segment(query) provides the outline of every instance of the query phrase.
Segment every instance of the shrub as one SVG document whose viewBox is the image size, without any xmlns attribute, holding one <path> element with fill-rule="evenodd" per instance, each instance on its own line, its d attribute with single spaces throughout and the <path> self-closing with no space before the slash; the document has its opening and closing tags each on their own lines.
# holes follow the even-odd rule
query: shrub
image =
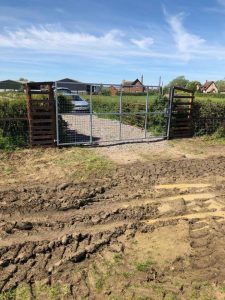
<svg viewBox="0 0 225 300">
<path fill-rule="evenodd" d="M 8 99 L 5 98 L 1 99 L 0 97 L 0 118 L 7 118 L 12 117 L 12 118 L 16 117 L 25 116 L 27 112 L 25 97 L 24 98 Z"/>
<path fill-rule="evenodd" d="M 206 100 L 196 100 L 193 104 L 193 112 L 192 116 L 193 118 L 193 127 L 195 135 L 212 134 L 216 132 L 221 126 L 224 123 L 225 119 L 225 100 L 224 102 L 220 101 Z"/>
<path fill-rule="evenodd" d="M 25 97 L 25 95 L 21 93 L 18 93 L 18 97 L 15 98 L 15 96 L 11 99 L 9 96 L 1 99 L 0 100 L 0 149 L 9 150 L 14 150 L 16 147 L 25 146 L 28 144 L 28 125 L 26 120 L 21 120 L 15 119 L 26 116 L 27 112 Z M 9 93 L 6 95 L 10 95 Z"/>
</svg>

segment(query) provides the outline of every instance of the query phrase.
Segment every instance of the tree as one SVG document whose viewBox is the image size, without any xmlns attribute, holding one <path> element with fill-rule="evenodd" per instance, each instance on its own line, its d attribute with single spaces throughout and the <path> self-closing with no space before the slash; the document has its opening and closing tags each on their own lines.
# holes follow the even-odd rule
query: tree
<svg viewBox="0 0 225 300">
<path fill-rule="evenodd" d="M 28 82 L 28 79 L 24 78 L 21 77 L 21 79 L 20 77 L 18 81 L 27 82 Z"/>
<path fill-rule="evenodd" d="M 198 91 L 197 90 L 198 85 L 200 88 L 201 84 L 200 82 L 195 80 L 196 81 L 189 81 L 186 86 L 186 88 L 193 91 L 194 92 Z"/>
<path fill-rule="evenodd" d="M 215 82 L 215 83 L 217 87 L 219 92 L 224 92 L 225 90 L 225 79 L 221 80 L 219 80 Z"/>
<path fill-rule="evenodd" d="M 186 76 L 178 76 L 169 83 L 169 86 L 176 86 L 185 88 L 188 82 L 190 82 L 184 77 Z"/>
</svg>

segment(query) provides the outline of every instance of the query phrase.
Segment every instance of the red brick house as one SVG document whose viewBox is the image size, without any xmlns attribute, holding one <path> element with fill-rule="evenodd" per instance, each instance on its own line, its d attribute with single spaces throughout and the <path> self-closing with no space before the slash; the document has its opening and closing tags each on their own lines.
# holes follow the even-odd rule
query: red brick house
<svg viewBox="0 0 225 300">
<path fill-rule="evenodd" d="M 123 80 L 122 83 L 122 90 L 123 92 L 132 93 L 144 92 L 145 88 L 143 84 L 143 77 L 142 75 L 142 80 L 136 79 L 135 81 L 131 81 Z"/>
</svg>

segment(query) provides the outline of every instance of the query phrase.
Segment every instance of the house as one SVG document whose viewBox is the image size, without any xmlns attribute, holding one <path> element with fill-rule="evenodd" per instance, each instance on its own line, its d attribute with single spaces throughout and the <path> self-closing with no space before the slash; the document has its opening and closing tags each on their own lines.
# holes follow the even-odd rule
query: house
<svg viewBox="0 0 225 300">
<path fill-rule="evenodd" d="M 140 81 L 138 78 L 134 81 L 130 81 L 124 80 L 122 82 L 122 90 L 123 92 L 132 93 L 139 93 L 139 92 L 141 93 L 145 91 L 145 88 L 143 84 L 143 74 Z"/>
<path fill-rule="evenodd" d="M 116 96 L 118 92 L 118 90 L 115 86 L 111 85 L 110 88 L 110 92 L 111 96 Z"/>
<path fill-rule="evenodd" d="M 214 81 L 210 81 L 206 80 L 206 81 L 201 87 L 201 91 L 204 93 L 218 93 L 218 89 Z"/>
<path fill-rule="evenodd" d="M 4 81 L 0 81 L 0 92 L 11 91 L 22 91 L 23 89 L 23 84 L 24 82 L 12 80 L 2 80 Z"/>
<path fill-rule="evenodd" d="M 70 89 L 72 92 L 77 93 L 90 93 L 91 85 L 87 83 L 85 83 L 75 80 L 69 78 L 65 78 L 57 81 L 57 87 L 61 87 Z M 97 86 L 93 85 L 92 87 L 92 91 L 93 93 L 96 92 Z"/>
</svg>

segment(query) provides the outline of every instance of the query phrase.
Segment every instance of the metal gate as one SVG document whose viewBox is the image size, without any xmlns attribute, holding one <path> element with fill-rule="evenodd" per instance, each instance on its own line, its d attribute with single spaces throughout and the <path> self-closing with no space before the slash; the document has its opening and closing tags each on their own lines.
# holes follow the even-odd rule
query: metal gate
<svg viewBox="0 0 225 300">
<path fill-rule="evenodd" d="M 155 140 L 162 139 L 167 137 L 168 116 L 167 101 L 161 94 L 162 86 L 157 86 L 143 85 L 138 82 L 130 84 L 125 83 L 120 85 L 114 84 L 89 84 L 63 80 L 55 83 L 54 91 L 56 102 L 56 117 L 57 145 L 70 145 L 89 144 L 112 143 L 134 141 Z"/>
</svg>

